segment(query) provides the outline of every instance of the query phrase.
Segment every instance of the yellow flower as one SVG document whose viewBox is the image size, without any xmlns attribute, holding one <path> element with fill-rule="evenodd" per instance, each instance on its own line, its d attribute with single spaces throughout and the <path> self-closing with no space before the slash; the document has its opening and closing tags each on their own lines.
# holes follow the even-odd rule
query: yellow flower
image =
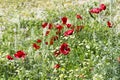
<svg viewBox="0 0 120 80">
<path fill-rule="evenodd" d="M 62 69 L 60 70 L 64 72 L 66 70 L 64 68 L 60 68 Z"/>
</svg>

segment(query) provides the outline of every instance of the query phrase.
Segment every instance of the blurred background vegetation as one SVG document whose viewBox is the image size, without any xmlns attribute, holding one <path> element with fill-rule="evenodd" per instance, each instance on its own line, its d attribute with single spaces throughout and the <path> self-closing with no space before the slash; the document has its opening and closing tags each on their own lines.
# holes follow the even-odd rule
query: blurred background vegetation
<svg viewBox="0 0 120 80">
<path fill-rule="evenodd" d="M 79 7 L 83 4 L 88 4 L 88 2 L 95 2 L 93 1 L 101 3 L 105 2 L 104 3 L 116 2 L 116 5 L 119 5 L 120 3 L 120 1 L 118 0 L 103 0 L 105 1 L 101 0 L 0 0 L 0 22 L 5 22 L 3 23 L 14 20 L 18 15 L 24 18 L 28 18 L 29 16 L 29 18 L 34 16 L 34 18 L 41 19 L 42 12 L 46 10 L 46 9 L 49 10 L 58 10 L 58 9 L 62 11 L 65 11 L 62 9 L 68 9 L 76 7 L 76 6 Z M 119 6 L 116 6 L 116 8 L 119 8 Z"/>
</svg>

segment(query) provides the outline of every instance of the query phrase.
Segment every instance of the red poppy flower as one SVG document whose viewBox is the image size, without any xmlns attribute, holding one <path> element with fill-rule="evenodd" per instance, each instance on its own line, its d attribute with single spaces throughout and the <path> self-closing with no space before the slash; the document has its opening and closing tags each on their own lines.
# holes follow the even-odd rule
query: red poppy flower
<svg viewBox="0 0 120 80">
<path fill-rule="evenodd" d="M 76 17 L 78 19 L 82 19 L 81 15 L 77 14 Z"/>
<path fill-rule="evenodd" d="M 106 9 L 106 5 L 104 4 L 100 4 L 100 8 L 101 10 L 105 10 Z"/>
<path fill-rule="evenodd" d="M 56 29 L 60 30 L 58 31 L 62 30 L 63 26 L 62 26 L 58 24 L 56 25 Z"/>
<path fill-rule="evenodd" d="M 50 22 L 48 29 L 52 29 L 52 24 Z"/>
<path fill-rule="evenodd" d="M 13 55 L 17 58 L 25 58 L 26 55 L 24 51 L 20 50 L 18 51 Z"/>
<path fill-rule="evenodd" d="M 40 46 L 35 43 L 33 43 L 33 46 L 36 50 L 40 48 Z"/>
<path fill-rule="evenodd" d="M 54 56 L 58 57 L 56 56 L 60 55 L 60 50 L 56 50 L 54 53 Z"/>
<path fill-rule="evenodd" d="M 49 24 L 46 22 L 42 24 L 43 29 L 44 28 Z"/>
<path fill-rule="evenodd" d="M 49 30 L 45 32 L 47 33 L 45 34 L 47 37 L 50 32 Z"/>
<path fill-rule="evenodd" d="M 53 67 L 56 69 L 60 68 L 60 64 L 57 64 Z"/>
<path fill-rule="evenodd" d="M 107 21 L 107 24 L 109 28 L 112 28 L 112 25 L 110 21 Z"/>
<path fill-rule="evenodd" d="M 60 47 L 60 52 L 65 55 L 69 54 L 70 50 L 70 48 L 69 48 L 67 43 L 63 43 Z"/>
<path fill-rule="evenodd" d="M 38 38 L 36 42 L 38 43 L 41 43 L 41 40 L 39 39 Z"/>
<path fill-rule="evenodd" d="M 64 36 L 68 36 L 73 34 L 74 29 L 70 29 L 72 30 L 66 30 L 68 31 L 64 32 Z"/>
<path fill-rule="evenodd" d="M 69 28 L 73 25 L 69 24 L 66 24 L 68 29 Z"/>
<path fill-rule="evenodd" d="M 13 60 L 13 58 L 9 55 L 8 55 L 5 57 L 9 60 Z"/>
<path fill-rule="evenodd" d="M 99 8 L 94 8 L 90 10 L 90 13 L 94 13 L 97 14 L 101 12 L 101 9 Z"/>
<path fill-rule="evenodd" d="M 63 24 L 66 24 L 67 22 L 67 17 L 62 17 L 61 19 Z"/>
</svg>

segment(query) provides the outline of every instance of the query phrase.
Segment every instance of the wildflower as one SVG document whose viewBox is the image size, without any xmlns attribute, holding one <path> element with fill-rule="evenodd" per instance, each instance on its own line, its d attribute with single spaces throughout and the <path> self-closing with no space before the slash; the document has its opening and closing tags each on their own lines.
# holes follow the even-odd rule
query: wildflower
<svg viewBox="0 0 120 80">
<path fill-rule="evenodd" d="M 24 51 L 20 50 L 18 51 L 13 55 L 17 58 L 25 58 L 26 55 Z"/>
<path fill-rule="evenodd" d="M 60 47 L 60 52 L 65 55 L 69 54 L 70 50 L 70 48 L 69 48 L 67 43 L 63 43 Z"/>
<path fill-rule="evenodd" d="M 52 24 L 51 23 L 47 26 L 49 26 L 48 29 L 52 29 Z"/>
<path fill-rule="evenodd" d="M 53 67 L 56 69 L 60 68 L 60 64 L 57 64 Z"/>
<path fill-rule="evenodd" d="M 112 28 L 112 25 L 110 21 L 107 21 L 107 26 L 110 28 Z"/>
<path fill-rule="evenodd" d="M 61 19 L 63 24 L 66 24 L 67 22 L 67 17 L 62 17 Z"/>
<path fill-rule="evenodd" d="M 45 32 L 47 33 L 45 34 L 47 37 L 50 32 L 49 30 Z"/>
<path fill-rule="evenodd" d="M 50 45 L 53 45 L 54 41 L 58 40 L 58 36 L 55 36 L 51 37 L 50 41 Z"/>
<path fill-rule="evenodd" d="M 77 14 L 76 17 L 78 19 L 82 19 L 81 15 Z"/>
<path fill-rule="evenodd" d="M 46 45 L 48 45 L 48 42 L 45 42 Z"/>
<path fill-rule="evenodd" d="M 63 26 L 62 26 L 58 24 L 56 25 L 56 29 L 60 30 L 58 31 L 62 30 Z"/>
<path fill-rule="evenodd" d="M 66 30 L 68 31 L 64 32 L 64 36 L 68 36 L 73 34 L 74 29 L 70 29 L 72 30 Z"/>
<path fill-rule="evenodd" d="M 53 45 L 54 42 L 52 38 L 50 41 L 50 45 Z"/>
<path fill-rule="evenodd" d="M 97 14 L 101 12 L 101 9 L 99 8 L 94 8 L 90 10 L 90 13 L 94 13 Z"/>
<path fill-rule="evenodd" d="M 58 36 L 53 36 L 53 40 L 55 41 L 58 40 Z"/>
<path fill-rule="evenodd" d="M 105 10 L 106 9 L 106 5 L 104 4 L 100 4 L 100 8 L 101 10 Z"/>
<path fill-rule="evenodd" d="M 13 60 L 13 58 L 9 55 L 8 55 L 5 57 L 9 60 Z"/>
<path fill-rule="evenodd" d="M 79 77 L 80 78 L 84 79 L 85 78 L 84 74 L 80 74 Z"/>
<path fill-rule="evenodd" d="M 54 53 L 54 56 L 58 57 L 56 56 L 60 55 L 60 50 L 56 50 Z"/>
<path fill-rule="evenodd" d="M 68 29 L 69 28 L 71 27 L 71 24 L 66 24 Z"/>
<path fill-rule="evenodd" d="M 33 43 L 33 46 L 36 50 L 40 48 L 40 46 L 35 43 Z"/>
<path fill-rule="evenodd" d="M 36 42 L 38 43 L 41 43 L 41 40 L 39 39 L 38 38 Z"/>
<path fill-rule="evenodd" d="M 46 22 L 44 23 L 42 23 L 42 27 L 44 28 L 49 24 Z"/>
</svg>

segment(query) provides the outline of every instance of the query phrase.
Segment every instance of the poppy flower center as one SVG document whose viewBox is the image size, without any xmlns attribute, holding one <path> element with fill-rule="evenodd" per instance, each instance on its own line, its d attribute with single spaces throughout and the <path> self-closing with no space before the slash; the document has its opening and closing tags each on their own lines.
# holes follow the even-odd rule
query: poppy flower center
<svg viewBox="0 0 120 80">
<path fill-rule="evenodd" d="M 66 48 L 65 46 L 64 50 L 68 50 L 67 46 Z"/>
</svg>

